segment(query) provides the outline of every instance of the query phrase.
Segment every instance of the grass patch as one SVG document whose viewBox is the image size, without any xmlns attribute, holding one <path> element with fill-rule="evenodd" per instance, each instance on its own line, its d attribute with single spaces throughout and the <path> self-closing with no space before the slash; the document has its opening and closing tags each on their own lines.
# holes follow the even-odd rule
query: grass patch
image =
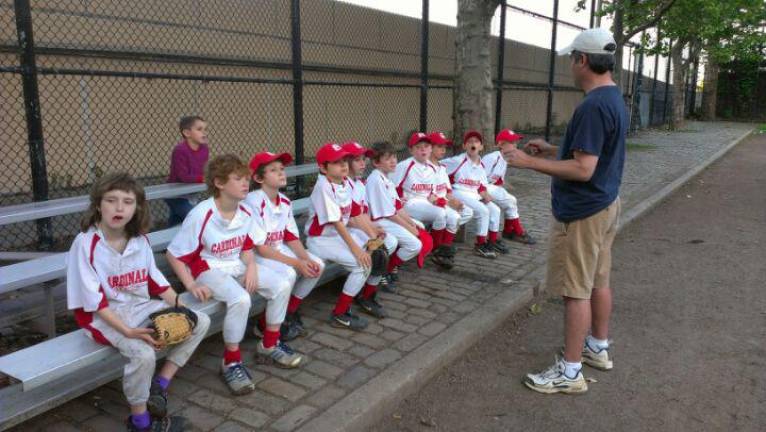
<svg viewBox="0 0 766 432">
<path fill-rule="evenodd" d="M 761 124 L 760 126 L 759 124 L 758 131 L 760 133 L 766 133 L 766 124 Z"/>
<path fill-rule="evenodd" d="M 629 142 L 625 145 L 627 146 L 627 151 L 646 151 L 656 149 L 656 145 L 651 144 L 633 143 Z"/>
</svg>

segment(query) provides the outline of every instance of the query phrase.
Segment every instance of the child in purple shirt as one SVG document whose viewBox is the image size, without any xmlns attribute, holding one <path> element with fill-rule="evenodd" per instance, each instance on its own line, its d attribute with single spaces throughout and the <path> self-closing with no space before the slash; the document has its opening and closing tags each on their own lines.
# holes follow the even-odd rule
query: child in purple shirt
<svg viewBox="0 0 766 432">
<path fill-rule="evenodd" d="M 179 129 L 183 139 L 174 147 L 171 158 L 170 173 L 167 180 L 168 183 L 200 183 L 204 181 L 204 169 L 209 157 L 209 150 L 207 144 L 206 122 L 200 116 L 185 116 L 179 120 Z M 168 227 L 180 224 L 195 204 L 190 197 L 180 197 L 165 200 L 170 210 L 168 222 Z"/>
</svg>

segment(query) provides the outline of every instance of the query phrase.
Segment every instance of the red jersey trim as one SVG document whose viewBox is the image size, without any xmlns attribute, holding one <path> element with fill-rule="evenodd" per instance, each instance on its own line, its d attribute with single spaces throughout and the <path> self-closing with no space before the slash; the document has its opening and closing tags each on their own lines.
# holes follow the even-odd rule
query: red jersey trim
<svg viewBox="0 0 766 432">
<path fill-rule="evenodd" d="M 401 199 L 402 196 L 403 198 L 403 185 L 405 182 L 411 170 L 415 163 L 414 159 L 410 163 L 406 170 L 404 175 L 402 179 L 396 188 L 397 193 Z"/>
<path fill-rule="evenodd" d="M 196 250 L 186 255 L 176 258 L 183 262 L 189 267 L 193 277 L 196 279 L 202 272 L 209 270 L 209 266 L 207 262 L 201 258 L 200 254 L 204 247 L 202 240 L 202 237 L 207 224 L 212 216 L 213 212 L 211 208 L 206 214 L 202 226 L 198 235 L 198 246 Z"/>
</svg>

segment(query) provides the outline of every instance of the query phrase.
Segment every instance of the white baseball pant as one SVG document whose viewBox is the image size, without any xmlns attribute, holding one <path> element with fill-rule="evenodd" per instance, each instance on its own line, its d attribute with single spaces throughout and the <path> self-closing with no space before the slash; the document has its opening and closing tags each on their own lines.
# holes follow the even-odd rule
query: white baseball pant
<svg viewBox="0 0 766 432">
<path fill-rule="evenodd" d="M 310 252 L 324 260 L 334 262 L 345 268 L 349 273 L 343 287 L 343 293 L 352 297 L 356 296 L 367 282 L 372 285 L 377 285 L 380 281 L 380 277 L 370 277 L 370 268 L 362 267 L 358 262 L 343 239 L 338 235 L 322 236 L 309 236 L 307 240 L 307 247 Z M 363 248 L 366 242 L 369 238 L 365 233 L 360 230 L 354 229 L 349 229 L 349 232 L 356 244 Z"/>
<path fill-rule="evenodd" d="M 406 262 L 419 254 L 422 248 L 422 242 L 417 237 L 400 225 L 387 219 L 381 219 L 374 221 L 377 223 L 386 231 L 386 237 L 395 237 L 398 241 L 399 248 L 397 254 L 401 260 Z"/>
<path fill-rule="evenodd" d="M 151 382 L 154 374 L 157 359 L 155 349 L 143 340 L 128 338 L 95 315 L 92 325 L 129 361 L 124 367 L 123 379 L 123 391 L 128 403 L 132 405 L 138 405 L 145 404 L 149 398 Z M 197 316 L 197 323 L 189 339 L 171 348 L 166 359 L 180 367 L 184 366 L 206 334 L 210 324 L 210 319 L 205 313 L 195 312 Z M 152 313 L 168 307 L 166 303 L 156 300 L 151 300 L 138 305 L 112 309 L 128 327 L 145 327 L 149 325 L 148 316 Z M 90 332 L 85 331 L 87 335 L 92 336 Z"/>
<path fill-rule="evenodd" d="M 472 208 L 474 217 L 477 221 L 477 236 L 487 236 L 489 230 L 495 232 L 499 231 L 500 208 L 495 203 L 485 203 L 481 200 L 481 196 L 477 193 L 454 190 L 452 194 L 466 206 Z"/>
<path fill-rule="evenodd" d="M 458 218 L 447 219 L 447 212 L 444 208 L 437 206 L 423 199 L 411 199 L 403 207 L 411 217 L 425 224 L 430 223 L 433 230 L 439 230 L 446 229 L 453 233 L 457 231 Z"/>
<path fill-rule="evenodd" d="M 307 251 L 309 258 L 320 265 L 320 274 L 315 278 L 307 278 L 302 276 L 292 267 L 282 262 L 266 258 L 256 255 L 256 261 L 259 267 L 259 278 L 261 273 L 261 269 L 271 272 L 288 281 L 292 286 L 292 294 L 301 299 L 309 295 L 317 284 L 325 266 L 323 260 Z M 278 248 L 279 252 L 290 257 L 295 258 L 295 253 L 288 247 L 283 245 Z"/>
<path fill-rule="evenodd" d="M 492 197 L 493 201 L 503 212 L 505 216 L 505 219 L 515 219 L 519 218 L 519 215 L 517 203 L 517 199 L 502 186 L 490 185 L 488 188 L 488 192 Z"/>
</svg>

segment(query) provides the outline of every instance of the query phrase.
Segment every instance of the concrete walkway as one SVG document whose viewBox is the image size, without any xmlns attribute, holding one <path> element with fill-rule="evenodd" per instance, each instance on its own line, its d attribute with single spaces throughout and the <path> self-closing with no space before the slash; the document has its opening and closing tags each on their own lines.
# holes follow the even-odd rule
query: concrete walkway
<svg viewBox="0 0 766 432">
<path fill-rule="evenodd" d="M 358 333 L 332 328 L 325 322 L 339 289 L 337 285 L 318 290 L 305 303 L 303 309 L 310 336 L 290 343 L 295 349 L 306 354 L 309 360 L 301 369 L 287 371 L 251 364 L 256 341 L 251 339 L 243 343 L 243 352 L 257 382 L 257 392 L 244 397 L 232 398 L 217 374 L 223 345 L 217 336 L 206 341 L 171 386 L 171 411 L 188 417 L 196 430 L 237 431 L 241 430 L 302 431 L 362 430 L 371 424 L 489 331 L 533 297 L 546 256 L 546 232 L 550 218 L 549 178 L 534 173 L 513 171 L 507 180 L 514 185 L 525 226 L 542 241 L 535 247 L 513 244 L 511 253 L 495 261 L 488 261 L 471 255 L 469 244 L 462 245 L 456 268 L 449 272 L 440 272 L 431 265 L 420 272 L 410 266 L 403 269 L 400 295 L 381 295 L 391 317 L 372 323 L 366 331 Z M 686 130 L 670 133 L 648 130 L 628 139 L 629 150 L 622 196 L 626 217 L 633 218 L 664 196 L 700 167 L 719 157 L 726 148 L 746 135 L 754 126 L 747 124 L 725 123 L 689 123 Z M 101 431 L 121 430 L 128 411 L 121 393 L 121 383 L 116 381 L 21 425 L 12 430 Z"/>
</svg>

